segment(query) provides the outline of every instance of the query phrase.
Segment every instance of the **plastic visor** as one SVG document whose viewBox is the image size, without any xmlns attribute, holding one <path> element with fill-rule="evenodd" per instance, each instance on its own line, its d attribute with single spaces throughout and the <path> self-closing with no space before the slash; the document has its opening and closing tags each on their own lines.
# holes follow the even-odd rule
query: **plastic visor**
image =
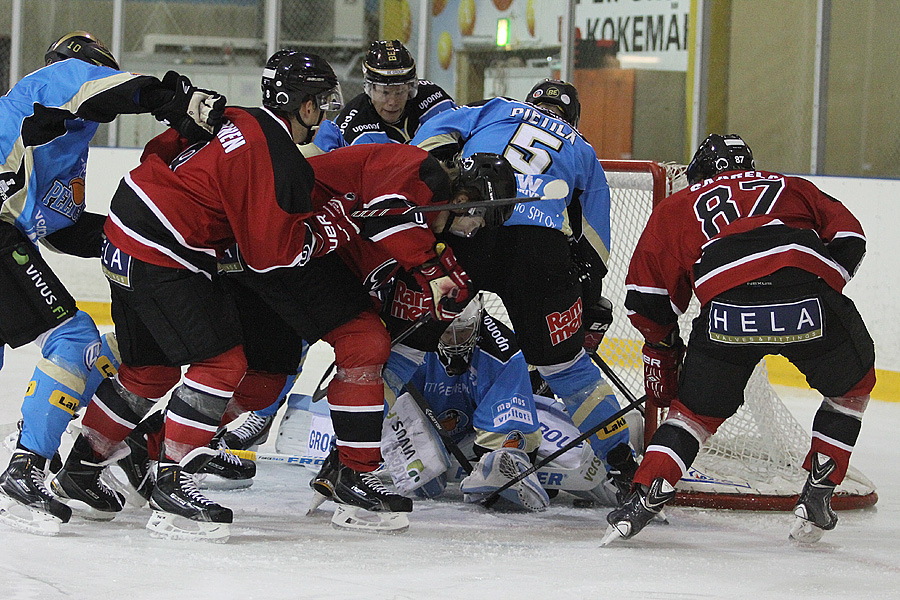
<svg viewBox="0 0 900 600">
<path fill-rule="evenodd" d="M 343 96 L 339 82 L 335 87 L 328 91 L 317 94 L 315 98 L 319 108 L 324 111 L 330 111 L 334 112 L 343 109 Z"/>
</svg>

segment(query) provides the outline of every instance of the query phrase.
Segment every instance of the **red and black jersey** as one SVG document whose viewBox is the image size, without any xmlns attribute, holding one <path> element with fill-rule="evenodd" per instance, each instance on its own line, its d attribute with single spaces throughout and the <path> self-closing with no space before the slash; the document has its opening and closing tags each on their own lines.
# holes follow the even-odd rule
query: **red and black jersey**
<svg viewBox="0 0 900 600">
<path fill-rule="evenodd" d="M 310 195 L 313 188 L 313 171 L 292 140 L 288 124 L 266 109 L 228 107 L 225 112 L 226 122 L 212 141 L 187 147 L 175 131 L 169 130 L 149 142 L 141 158 L 141 164 L 126 176 L 113 199 L 104 231 L 113 245 L 134 257 L 151 264 L 216 273 L 216 260 L 237 242 L 246 266 L 258 272 L 305 263 L 311 251 L 311 237 L 304 221 L 313 211 Z"/>
<path fill-rule="evenodd" d="M 686 188 L 662 201 L 654 210 L 632 256 L 626 281 L 626 307 L 631 320 L 649 342 L 658 342 L 668 334 L 680 313 L 686 310 L 693 291 L 702 305 L 723 292 L 745 283 L 766 277 L 784 268 L 798 268 L 818 276 L 839 292 L 849 280 L 864 256 L 866 240 L 861 225 L 844 205 L 802 178 L 761 171 L 735 171 L 725 173 Z"/>
<path fill-rule="evenodd" d="M 314 208 L 318 209 L 331 198 L 350 193 L 356 194 L 357 204 L 350 210 L 415 206 L 447 202 L 450 198 L 450 179 L 437 160 L 418 147 L 398 144 L 361 144 L 337 149 L 308 159 L 315 173 L 315 187 L 312 194 Z M 338 252 L 362 280 L 377 272 L 386 275 L 385 263 L 393 259 L 402 267 L 408 269 L 435 258 L 435 238 L 429 226 L 438 213 L 433 212 L 396 216 L 388 216 L 356 220 L 361 230 L 361 237 L 338 249 Z"/>
</svg>

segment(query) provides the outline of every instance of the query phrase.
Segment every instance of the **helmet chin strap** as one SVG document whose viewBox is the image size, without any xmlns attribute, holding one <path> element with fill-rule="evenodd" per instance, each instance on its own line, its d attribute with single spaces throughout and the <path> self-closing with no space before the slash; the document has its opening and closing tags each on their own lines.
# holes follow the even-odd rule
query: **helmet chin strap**
<svg viewBox="0 0 900 600">
<path fill-rule="evenodd" d="M 306 123 L 301 114 L 301 111 L 298 109 L 295 114 L 297 119 L 303 126 L 307 128 L 307 136 L 301 141 L 297 143 L 300 145 L 305 145 L 311 143 L 319 126 L 324 119 L 325 111 L 320 109 L 319 113 L 319 117 L 316 123 L 310 125 Z"/>
</svg>

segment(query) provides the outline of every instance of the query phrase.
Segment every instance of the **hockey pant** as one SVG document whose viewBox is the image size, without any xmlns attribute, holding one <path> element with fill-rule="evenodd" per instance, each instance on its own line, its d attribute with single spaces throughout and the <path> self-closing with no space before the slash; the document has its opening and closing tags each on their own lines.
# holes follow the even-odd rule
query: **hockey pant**
<svg viewBox="0 0 900 600">
<path fill-rule="evenodd" d="M 86 388 L 86 382 L 100 350 L 99 332 L 88 314 L 79 310 L 75 315 L 60 325 L 39 336 L 35 342 L 42 350 L 42 357 L 38 362 L 28 386 L 22 406 L 23 424 L 19 445 L 46 458 L 51 458 L 59 447 L 63 432 L 82 404 Z"/>
<path fill-rule="evenodd" d="M 560 364 L 536 367 L 540 374 L 547 382 L 554 393 L 562 399 L 573 422 L 583 434 L 607 419 L 621 408 L 609 384 L 604 381 L 598 368 L 582 349 L 573 360 Z M 627 444 L 630 438 L 626 419 L 622 417 L 602 428 L 588 439 L 594 454 L 604 461 L 608 452 L 614 447 L 621 443 Z"/>
<path fill-rule="evenodd" d="M 340 461 L 355 471 L 370 472 L 378 468 L 380 460 L 380 444 L 384 407 L 384 392 L 382 369 L 390 354 L 390 336 L 375 311 L 365 311 L 350 321 L 336 328 L 323 337 L 334 349 L 337 370 L 328 387 L 328 399 Z"/>
</svg>

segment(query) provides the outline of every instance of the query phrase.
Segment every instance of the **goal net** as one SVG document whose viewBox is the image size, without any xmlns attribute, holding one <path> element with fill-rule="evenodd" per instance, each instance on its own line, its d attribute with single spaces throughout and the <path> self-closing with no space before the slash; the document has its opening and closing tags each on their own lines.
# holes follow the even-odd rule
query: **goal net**
<svg viewBox="0 0 900 600">
<path fill-rule="evenodd" d="M 745 402 L 736 415 L 726 421 L 704 446 L 688 473 L 677 486 L 676 504 L 704 507 L 761 510 L 791 510 L 808 475 L 801 466 L 810 444 L 809 426 L 802 426 L 784 405 L 769 382 L 765 361 L 760 361 L 745 390 Z M 636 397 L 644 395 L 641 352 L 642 337 L 631 325 L 624 308 L 625 278 L 631 256 L 655 203 L 686 185 L 685 166 L 644 161 L 602 161 L 611 189 L 611 250 L 603 290 L 614 306 L 614 320 L 598 352 Z M 877 499 L 873 483 L 851 466 L 844 483 L 837 488 L 831 504 L 836 510 L 860 508 L 874 504 Z M 664 411 L 647 407 L 645 417 L 645 441 L 649 439 L 664 416 Z M 688 311 L 678 320 L 683 339 L 688 340 L 692 319 L 700 312 L 695 298 Z M 485 300 L 487 310 L 499 318 L 506 319 L 506 313 L 498 297 L 487 293 Z"/>
</svg>

